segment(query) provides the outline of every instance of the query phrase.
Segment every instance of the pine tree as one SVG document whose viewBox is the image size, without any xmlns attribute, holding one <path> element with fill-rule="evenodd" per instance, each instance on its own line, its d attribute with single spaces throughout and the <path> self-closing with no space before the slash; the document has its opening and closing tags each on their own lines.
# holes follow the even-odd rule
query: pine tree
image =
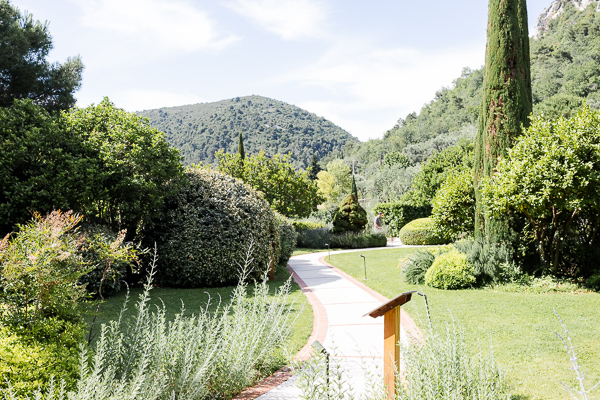
<svg viewBox="0 0 600 400">
<path fill-rule="evenodd" d="M 240 157 L 240 161 L 241 159 L 243 161 L 245 158 L 245 154 L 243 142 L 243 137 L 241 131 L 239 134 L 239 138 L 238 153 Z"/>
<path fill-rule="evenodd" d="M 480 114 L 479 125 L 475 146 L 474 182 L 476 197 L 475 235 L 479 237 L 485 236 L 492 241 L 502 240 L 510 232 L 507 222 L 485 219 L 479 185 L 485 177 L 493 174 L 499 158 L 505 156 L 508 148 L 512 146 L 514 139 L 521 134 L 521 125 L 527 126 L 532 108 L 529 43 L 527 19 L 526 0 L 490 0 L 489 5 L 486 57 L 483 87 L 482 109 Z"/>
</svg>

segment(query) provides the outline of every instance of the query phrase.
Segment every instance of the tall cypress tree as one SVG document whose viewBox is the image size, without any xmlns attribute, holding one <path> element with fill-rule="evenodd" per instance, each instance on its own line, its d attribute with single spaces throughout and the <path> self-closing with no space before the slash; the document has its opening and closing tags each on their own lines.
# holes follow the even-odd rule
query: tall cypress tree
<svg viewBox="0 0 600 400">
<path fill-rule="evenodd" d="M 241 159 L 243 161 L 245 158 L 245 154 L 243 142 L 243 137 L 241 131 L 239 134 L 239 138 L 238 153 L 240 157 L 240 161 Z"/>
<path fill-rule="evenodd" d="M 311 181 L 313 181 L 317 180 L 317 175 L 322 169 L 318 163 L 318 162 L 317 158 L 315 154 L 313 154 L 310 166 L 309 165 L 310 169 L 308 176 Z"/>
<path fill-rule="evenodd" d="M 506 222 L 486 219 L 483 212 L 480 184 L 485 177 L 493 174 L 499 158 L 505 156 L 508 148 L 512 146 L 515 138 L 521 134 L 521 125 L 527 126 L 529 122 L 528 117 L 532 110 L 532 101 L 529 45 L 526 0 L 489 0 L 489 8 L 485 67 L 484 73 L 482 107 L 479 119 L 479 126 L 475 146 L 474 184 L 476 196 L 475 234 L 478 238 L 484 236 L 493 241 L 501 240 L 510 232 Z"/>
<path fill-rule="evenodd" d="M 356 175 L 352 174 L 352 178 L 351 193 L 355 196 L 357 200 L 359 199 L 357 187 L 355 180 L 355 176 Z"/>
</svg>

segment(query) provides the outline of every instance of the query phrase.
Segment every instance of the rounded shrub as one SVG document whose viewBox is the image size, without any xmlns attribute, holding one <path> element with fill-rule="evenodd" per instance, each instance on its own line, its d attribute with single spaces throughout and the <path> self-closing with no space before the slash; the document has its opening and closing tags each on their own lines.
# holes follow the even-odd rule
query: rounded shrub
<svg viewBox="0 0 600 400">
<path fill-rule="evenodd" d="M 363 230 L 368 221 L 366 212 L 359 203 L 358 200 L 354 194 L 349 194 L 343 199 L 333 217 L 333 226 L 332 233 L 355 232 Z"/>
<path fill-rule="evenodd" d="M 284 264 L 289 260 L 293 253 L 296 247 L 297 239 L 297 234 L 294 226 L 290 220 L 286 217 L 279 213 L 275 212 L 279 226 L 279 233 L 281 249 L 280 254 L 279 261 L 278 259 L 279 264 Z"/>
<path fill-rule="evenodd" d="M 448 240 L 440 236 L 436 233 L 435 224 L 431 218 L 421 218 L 412 221 L 405 225 L 400 231 L 398 236 L 403 245 L 435 245 L 448 243 Z"/>
<path fill-rule="evenodd" d="M 411 284 L 419 284 L 423 283 L 427 271 L 431 266 L 436 258 L 433 253 L 427 250 L 418 250 L 409 256 L 407 262 L 403 268 L 404 282 Z"/>
<path fill-rule="evenodd" d="M 193 168 L 186 172 L 186 181 L 180 188 L 177 194 L 166 199 L 162 220 L 157 222 L 156 231 L 160 234 L 157 279 L 161 284 L 177 287 L 194 287 L 219 286 L 236 283 L 239 277 L 239 273 L 246 260 L 252 260 L 250 277 L 259 278 L 267 271 L 271 258 L 277 261 L 280 256 L 280 238 L 279 227 L 276 216 L 261 194 L 239 180 L 210 169 Z"/>
<path fill-rule="evenodd" d="M 438 256 L 425 274 L 425 283 L 429 286 L 442 289 L 458 289 L 470 287 L 477 281 L 473 273 L 473 267 L 468 261 L 466 255 L 454 249 Z"/>
</svg>

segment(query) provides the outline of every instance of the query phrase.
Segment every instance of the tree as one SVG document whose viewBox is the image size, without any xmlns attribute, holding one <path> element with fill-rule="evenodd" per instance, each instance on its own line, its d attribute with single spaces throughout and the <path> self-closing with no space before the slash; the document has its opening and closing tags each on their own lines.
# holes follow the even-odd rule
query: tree
<svg viewBox="0 0 600 400">
<path fill-rule="evenodd" d="M 332 233 L 343 233 L 348 231 L 355 232 L 362 231 L 367 223 L 368 222 L 366 212 L 360 205 L 355 195 L 351 193 L 343 199 L 333 217 L 333 226 Z"/>
<path fill-rule="evenodd" d="M 311 181 L 315 181 L 319 172 L 323 170 L 322 169 L 319 164 L 317 158 L 315 154 L 313 154 L 312 157 L 308 172 L 308 176 Z"/>
<path fill-rule="evenodd" d="M 0 0 L 0 69 L 0 107 L 10 107 L 15 99 L 29 99 L 48 110 L 63 110 L 75 106 L 75 100 L 73 93 L 78 90 L 81 84 L 83 65 L 79 56 L 70 58 L 63 64 L 56 63 L 51 64 L 46 59 L 52 47 L 52 42 L 47 23 L 43 24 L 33 19 L 30 14 L 23 14 L 6 0 Z"/>
<path fill-rule="evenodd" d="M 165 196 L 175 189 L 166 185 L 184 175 L 179 152 L 168 144 L 163 133 L 151 127 L 146 119 L 115 107 L 107 98 L 97 105 L 92 105 L 84 109 L 75 109 L 64 115 L 65 129 L 79 137 L 93 162 L 87 173 L 88 184 L 92 187 L 89 196 L 81 201 L 78 208 L 88 219 L 108 225 L 116 232 L 127 228 L 127 240 L 131 240 L 142 226 L 150 223 L 162 205 Z"/>
<path fill-rule="evenodd" d="M 241 132 L 240 131 L 239 136 L 238 152 L 241 162 L 242 160 L 242 163 L 245 158 L 245 154 L 243 142 L 243 137 Z"/>
<path fill-rule="evenodd" d="M 327 163 L 326 171 L 322 171 L 317 174 L 318 177 L 317 184 L 320 194 L 329 202 L 336 203 L 339 201 L 340 197 L 351 190 L 351 171 L 347 164 L 342 159 L 337 159 Z"/>
<path fill-rule="evenodd" d="M 359 198 L 358 193 L 358 191 L 355 179 L 355 175 L 353 173 L 352 175 L 352 181 L 351 192 L 357 199 Z"/>
<path fill-rule="evenodd" d="M 485 236 L 492 241 L 501 240 L 508 235 L 509 228 L 507 222 L 496 219 L 485 220 L 480 184 L 485 178 L 493 174 L 499 159 L 506 155 L 507 150 L 521 133 L 521 125 L 528 126 L 528 117 L 532 110 L 532 100 L 526 0 L 490 0 L 489 4 L 488 27 L 482 103 L 475 149 L 474 184 L 476 199 L 475 232 L 477 236 Z"/>
<path fill-rule="evenodd" d="M 432 218 L 439 233 L 445 238 L 454 240 L 462 234 L 472 234 L 474 229 L 474 207 L 475 203 L 474 192 L 472 181 L 472 170 L 467 168 L 455 170 L 444 182 L 436 193 L 433 201 Z"/>
<path fill-rule="evenodd" d="M 230 154 L 220 151 L 215 153 L 215 158 L 219 164 L 217 168 L 219 171 L 240 179 L 255 189 L 261 191 L 271 206 L 280 213 L 287 217 L 308 217 L 322 201 L 316 185 L 309 179 L 306 171 L 297 171 L 291 163 L 289 154 L 284 156 L 277 154 L 271 158 L 267 157 L 262 150 L 259 154 L 246 157 L 242 165 L 239 154 Z"/>
<path fill-rule="evenodd" d="M 13 230 L 17 224 L 24 224 L 29 221 L 33 212 L 44 214 L 55 209 L 77 209 L 79 205 L 93 196 L 93 178 L 96 162 L 77 134 L 65 130 L 61 116 L 52 115 L 29 100 L 17 100 L 12 107 L 0 108 L 0 233 L 4 234 Z"/>
<path fill-rule="evenodd" d="M 498 172 L 483 182 L 482 198 L 490 214 L 495 217 L 508 213 L 518 213 L 524 215 L 530 225 L 534 242 L 546 272 L 557 274 L 573 273 L 574 268 L 579 269 L 578 276 L 587 273 L 582 267 L 596 268 L 600 241 L 600 112 L 593 112 L 586 106 L 572 119 L 545 120 L 541 117 L 534 118 L 531 125 L 508 153 L 497 165 Z M 563 259 L 564 252 L 568 250 L 572 253 L 576 249 L 578 254 L 571 259 Z M 584 266 L 587 260 L 591 265 Z"/>
</svg>

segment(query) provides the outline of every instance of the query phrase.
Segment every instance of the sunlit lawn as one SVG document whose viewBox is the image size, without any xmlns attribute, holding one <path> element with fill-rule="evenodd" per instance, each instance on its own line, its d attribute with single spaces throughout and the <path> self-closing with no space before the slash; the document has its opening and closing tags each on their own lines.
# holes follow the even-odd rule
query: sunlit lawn
<svg viewBox="0 0 600 400">
<path fill-rule="evenodd" d="M 465 290 L 438 290 L 424 286 L 420 287 L 404 283 L 397 262 L 415 249 L 385 249 L 332 255 L 329 262 L 388 298 L 392 298 L 406 291 L 419 290 L 427 295 L 434 324 L 443 324 L 451 323 L 452 318 L 465 328 L 468 342 L 474 351 L 480 346 L 487 349 L 491 345 L 497 359 L 513 386 L 514 391 L 522 399 L 565 399 L 570 397 L 559 381 L 575 386 L 574 374 L 565 351 L 555 332 L 562 333 L 562 327 L 554 313 L 555 308 L 567 324 L 589 387 L 600 380 L 600 293 L 552 293 L 540 294 L 530 293 L 500 292 L 489 289 Z M 405 308 L 423 330 L 427 327 L 424 302 L 421 296 L 414 296 Z M 365 255 L 367 267 L 367 280 L 364 279 L 364 264 L 360 254 Z M 600 390 L 594 392 L 594 398 L 600 398 Z"/>
<path fill-rule="evenodd" d="M 176 314 L 180 313 L 183 303 L 187 316 L 195 313 L 200 309 L 205 309 L 210 300 L 209 310 L 215 310 L 220 300 L 224 304 L 229 303 L 234 287 L 226 287 L 222 288 L 177 289 L 169 288 L 153 288 L 150 292 L 151 304 L 159 306 L 165 305 L 168 318 L 173 319 Z M 297 284 L 293 283 L 291 288 L 290 303 L 292 307 L 292 318 L 297 318 L 292 328 L 292 334 L 288 343 L 288 349 L 293 356 L 305 345 L 312 331 L 313 315 L 312 310 L 306 298 Z M 94 333 L 97 337 L 101 324 L 117 318 L 125 300 L 125 293 L 124 291 L 110 298 L 102 305 L 95 324 Z M 290 275 L 285 268 L 279 267 L 276 272 L 275 280 L 269 282 L 271 293 L 274 293 L 275 289 L 283 285 Z M 125 316 L 133 317 L 136 311 L 134 306 L 142 291 L 142 288 L 132 288 L 130 292 L 130 300 Z M 96 304 L 89 304 L 89 314 L 86 319 L 89 325 L 93 318 L 93 313 L 96 309 Z M 253 295 L 250 290 L 248 296 Z"/>
</svg>

